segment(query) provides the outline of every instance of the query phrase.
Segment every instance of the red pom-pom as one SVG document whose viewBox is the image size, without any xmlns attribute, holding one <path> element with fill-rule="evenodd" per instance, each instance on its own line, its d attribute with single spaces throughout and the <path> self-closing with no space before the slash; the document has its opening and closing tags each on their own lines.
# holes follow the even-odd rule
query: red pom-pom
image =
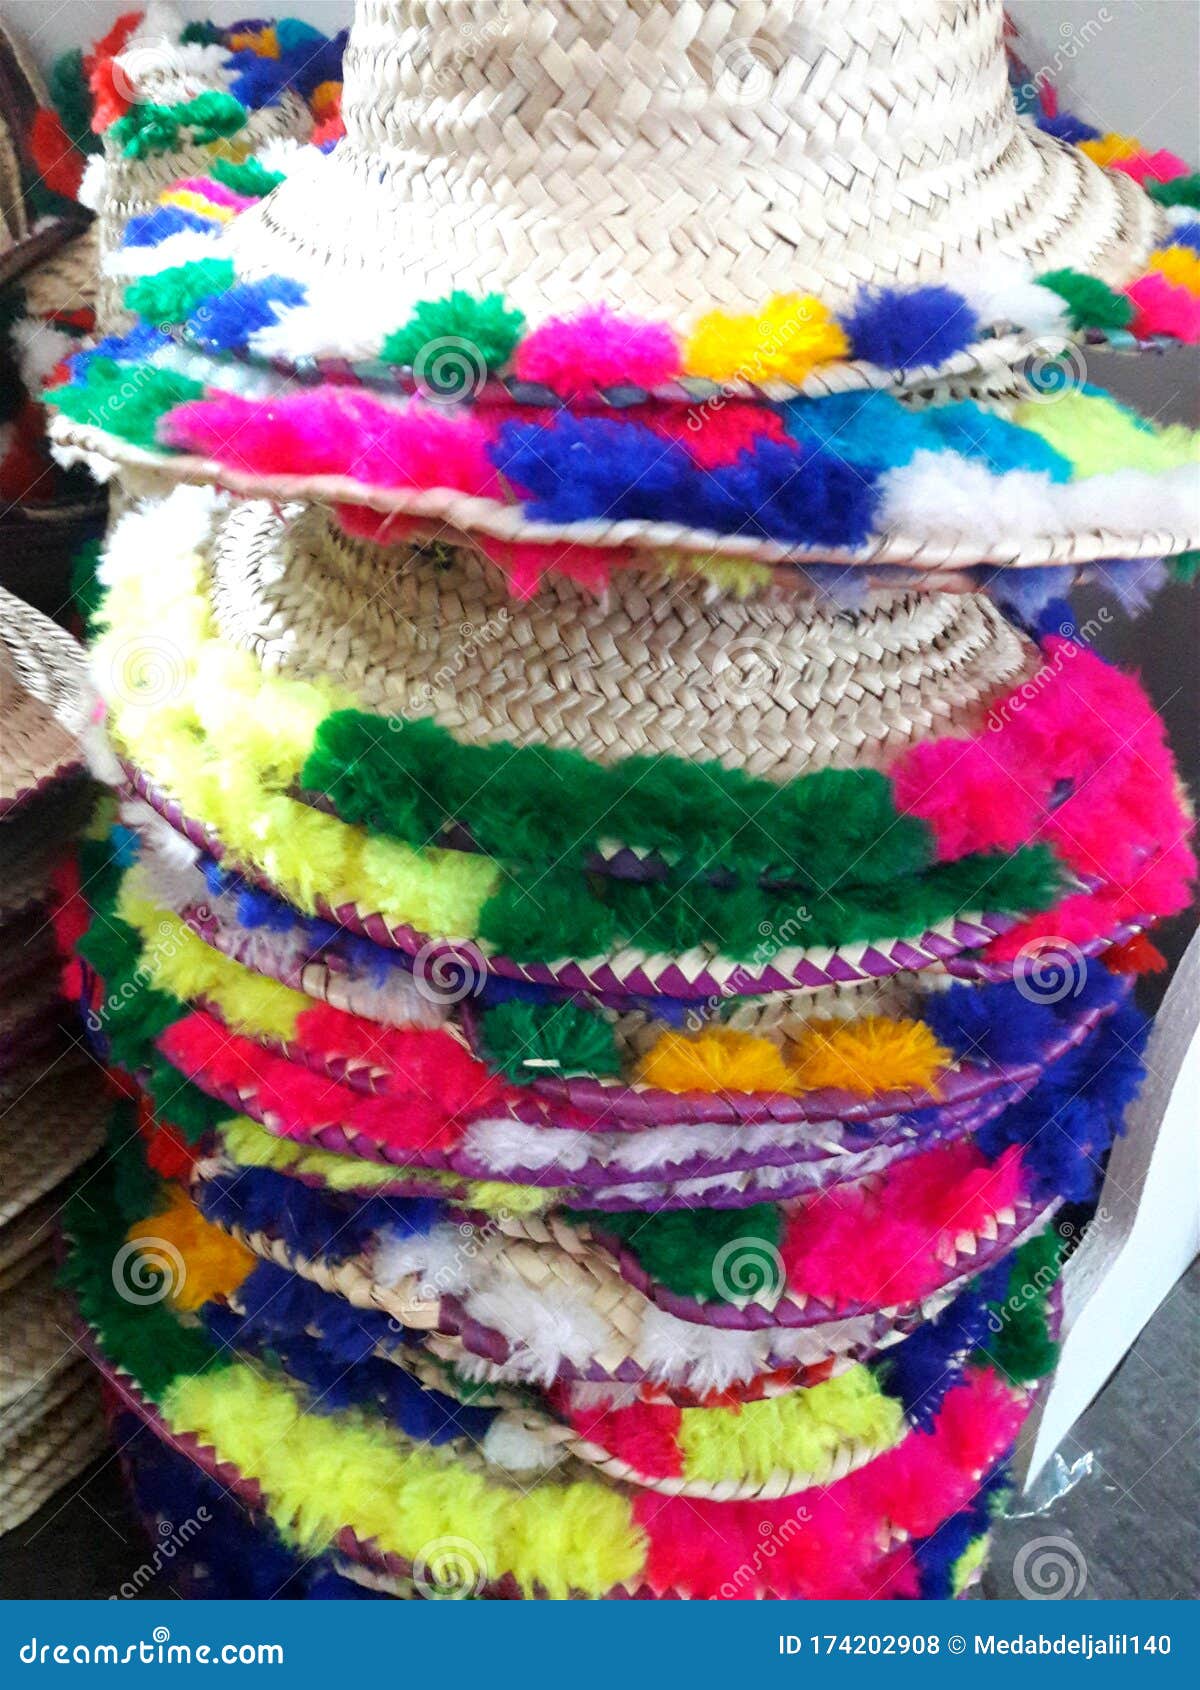
<svg viewBox="0 0 1200 1690">
<path fill-rule="evenodd" d="M 72 199 L 76 197 L 82 178 L 84 161 L 69 139 L 58 116 L 52 109 L 40 108 L 35 113 L 30 133 L 30 148 L 33 161 L 46 187 L 58 194 Z"/>
<path fill-rule="evenodd" d="M 1110 972 L 1121 974 L 1136 975 L 1162 972 L 1167 966 L 1166 959 L 1145 933 L 1139 933 L 1123 943 L 1110 947 L 1104 954 L 1104 963 Z"/>
</svg>

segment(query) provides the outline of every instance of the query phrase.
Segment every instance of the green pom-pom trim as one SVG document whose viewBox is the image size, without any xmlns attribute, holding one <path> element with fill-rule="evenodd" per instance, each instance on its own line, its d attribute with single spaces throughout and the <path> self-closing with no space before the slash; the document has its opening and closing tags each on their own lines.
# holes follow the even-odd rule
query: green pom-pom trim
<svg viewBox="0 0 1200 1690">
<path fill-rule="evenodd" d="M 83 63 L 82 49 L 73 49 L 62 54 L 53 62 L 48 79 L 48 93 L 68 138 L 77 149 L 88 154 L 100 152 L 103 142 L 91 129 L 92 102 Z"/>
<path fill-rule="evenodd" d="M 736 960 L 775 954 L 781 947 L 824 946 L 917 934 L 962 911 L 1035 912 L 1052 903 L 1061 886 L 1061 872 L 1049 847 L 1032 845 L 1012 854 L 980 853 L 952 863 L 934 863 L 930 833 L 923 820 L 897 814 L 888 779 L 876 771 L 820 771 L 781 786 L 712 764 L 691 764 L 671 758 L 629 758 L 604 767 L 575 752 L 501 745 L 463 747 L 440 725 L 340 711 L 321 721 L 299 784 L 325 796 L 341 820 L 420 849 L 443 842 L 449 821 L 467 825 L 478 848 L 511 868 L 536 870 L 536 878 L 510 874 L 483 908 L 479 935 L 518 961 L 607 954 L 619 942 L 675 955 L 703 943 Z M 604 837 L 680 859 L 659 879 L 642 885 L 585 872 L 585 860 Z M 796 891 L 767 891 L 759 882 L 779 872 L 800 881 Z M 713 868 L 730 871 L 734 885 L 712 885 Z"/>
<path fill-rule="evenodd" d="M 245 125 L 249 115 L 245 107 L 229 93 L 209 89 L 189 101 L 172 105 L 149 103 L 137 104 L 111 126 L 110 135 L 127 157 L 138 158 L 179 146 L 183 130 L 190 130 L 190 139 L 196 144 L 203 145 L 235 133 Z"/>
<path fill-rule="evenodd" d="M 240 163 L 222 159 L 214 159 L 209 168 L 211 176 L 231 191 L 250 197 L 264 197 L 285 179 L 283 173 L 269 171 L 255 159 L 249 158 Z"/>
<path fill-rule="evenodd" d="M 207 258 L 172 267 L 134 281 L 125 289 L 125 305 L 145 321 L 157 325 L 182 323 L 189 317 L 201 301 L 232 287 L 236 278 L 232 261 L 227 259 Z"/>
<path fill-rule="evenodd" d="M 1074 329 L 1124 329 L 1132 322 L 1134 314 L 1133 301 L 1116 292 L 1100 279 L 1072 269 L 1064 268 L 1037 277 L 1038 284 L 1059 296 L 1067 306 L 1070 326 Z"/>
<path fill-rule="evenodd" d="M 157 426 L 162 416 L 177 406 L 204 397 L 203 384 L 178 373 L 149 366 L 121 364 L 109 358 L 93 357 L 87 365 L 83 381 L 48 390 L 43 396 L 47 404 L 75 422 L 98 428 L 140 447 L 169 452 L 157 439 Z"/>
<path fill-rule="evenodd" d="M 524 329 L 526 317 L 519 311 L 508 308 L 499 293 L 480 298 L 457 290 L 445 298 L 419 303 L 406 323 L 385 338 L 379 355 L 384 362 L 414 369 L 423 386 L 443 397 L 472 392 L 479 378 L 507 364 Z"/>
<path fill-rule="evenodd" d="M 517 1084 L 528 1084 L 545 1077 L 572 1074 L 617 1076 L 622 1067 L 610 1024 L 595 1012 L 572 1002 L 545 1004 L 512 999 L 486 1011 L 482 1019 L 482 1039 L 489 1062 Z"/>
<path fill-rule="evenodd" d="M 97 1028 L 107 1042 L 110 1059 L 131 1074 L 137 1074 L 159 1120 L 169 1122 L 190 1145 L 230 1117 L 230 1107 L 211 1098 L 170 1064 L 153 1046 L 157 1035 L 187 1015 L 187 1006 L 171 994 L 148 985 L 142 965 L 142 937 L 115 913 L 123 871 L 102 841 L 86 842 L 81 851 L 81 875 L 92 911 L 92 921 L 76 949 L 100 979 L 104 999 L 96 1012 Z"/>
<path fill-rule="evenodd" d="M 652 1214 L 568 1211 L 568 1219 L 621 1242 L 638 1260 L 645 1272 L 657 1283 L 680 1295 L 700 1301 L 740 1302 L 757 1292 L 782 1289 L 782 1270 L 779 1253 L 784 1221 L 778 1205 L 764 1203 L 737 1210 L 670 1211 Z"/>
<path fill-rule="evenodd" d="M 131 1212 L 121 1206 L 123 1200 L 138 1191 L 135 1170 L 119 1175 L 112 1160 L 99 1175 L 93 1176 L 66 1204 L 63 1223 L 70 1247 L 60 1278 L 73 1293 L 85 1323 L 100 1335 L 107 1354 L 131 1375 L 149 1400 L 159 1402 L 176 1378 L 226 1368 L 234 1359 L 232 1350 L 216 1350 L 201 1328 L 183 1324 L 164 1301 L 155 1302 L 142 1293 L 135 1302 L 128 1299 L 129 1284 L 114 1273 L 114 1256 L 128 1226 L 147 1217 L 147 1211 Z M 114 1152 L 117 1163 L 145 1161 L 137 1138 L 127 1140 Z"/>
<path fill-rule="evenodd" d="M 598 956 L 626 946 L 676 956 L 698 945 L 751 966 L 764 966 L 784 947 L 828 947 L 919 934 L 958 913 L 991 910 L 1030 914 L 1049 907 L 1060 891 L 1062 874 L 1050 848 L 1034 845 L 1005 858 L 989 853 L 940 866 L 914 881 L 829 895 L 770 894 L 748 886 L 728 892 L 678 870 L 646 886 L 559 869 L 542 875 L 531 889 L 510 878 L 482 907 L 479 937 L 518 961 L 550 961 L 563 956 Z"/>
<path fill-rule="evenodd" d="M 1015 1254 L 1004 1298 L 989 1304 L 989 1333 L 982 1350 L 992 1365 L 1013 1384 L 1030 1383 L 1050 1373 L 1057 1360 L 1059 1345 L 1050 1332 L 1048 1297 L 1061 1269 L 1062 1241 L 1053 1227 L 1021 1246 Z"/>
<path fill-rule="evenodd" d="M 107 1134 L 106 1154 L 113 1173 L 114 1201 L 117 1213 L 124 1220 L 131 1223 L 150 1215 L 157 1204 L 162 1185 L 160 1177 L 148 1166 L 143 1153 L 136 1153 L 140 1143 L 135 1106 L 128 1099 L 122 1099 L 115 1106 Z"/>
<path fill-rule="evenodd" d="M 185 45 L 196 44 L 205 46 L 224 43 L 225 31 L 219 26 L 209 20 L 196 20 L 186 24 L 181 32 L 180 41 Z"/>
<path fill-rule="evenodd" d="M 1169 567 L 1173 579 L 1185 584 L 1192 584 L 1200 572 L 1200 551 L 1190 551 L 1179 554 L 1170 560 Z"/>
<path fill-rule="evenodd" d="M 90 638 L 94 633 L 97 614 L 105 592 L 98 580 L 97 572 L 101 549 L 100 540 L 92 540 L 77 548 L 71 559 L 70 590 L 73 605 L 83 625 L 85 634 Z"/>
<path fill-rule="evenodd" d="M 874 770 L 822 770 L 781 785 L 713 762 L 692 763 L 669 756 L 624 758 L 604 766 L 578 752 L 554 748 L 459 744 L 448 730 L 428 720 L 405 721 L 345 709 L 322 720 L 300 777 L 303 788 L 323 793 L 342 819 L 421 847 L 435 842 L 449 821 L 467 826 L 480 849 L 508 863 L 540 867 L 548 860 L 578 865 L 606 839 L 695 860 L 745 879 L 796 877 L 804 888 L 836 891 L 848 884 L 885 886 L 929 868 L 935 855 L 930 831 L 922 819 L 897 813 L 888 777 Z"/>
<path fill-rule="evenodd" d="M 1183 206 L 1200 211 L 1200 172 L 1194 172 L 1167 182 L 1147 181 L 1145 187 L 1150 197 L 1159 204 L 1166 207 Z"/>
</svg>

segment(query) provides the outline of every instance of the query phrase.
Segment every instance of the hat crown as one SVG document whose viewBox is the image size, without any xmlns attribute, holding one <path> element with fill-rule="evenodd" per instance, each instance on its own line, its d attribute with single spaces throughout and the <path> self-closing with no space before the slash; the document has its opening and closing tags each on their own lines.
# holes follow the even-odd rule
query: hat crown
<svg viewBox="0 0 1200 1690">
<path fill-rule="evenodd" d="M 663 239 L 686 228 L 689 252 L 707 212 L 741 225 L 747 214 L 803 259 L 820 245 L 827 278 L 844 243 L 846 286 L 874 226 L 924 228 L 947 207 L 970 220 L 973 203 L 962 190 L 985 179 L 1021 135 L 1008 87 L 999 0 L 561 0 L 359 0 L 345 62 L 344 118 L 350 148 L 405 156 L 405 176 L 453 180 L 459 196 L 494 202 L 537 199 L 564 221 L 580 217 L 584 197 L 597 218 L 642 217 L 648 203 L 662 215 Z"/>
</svg>

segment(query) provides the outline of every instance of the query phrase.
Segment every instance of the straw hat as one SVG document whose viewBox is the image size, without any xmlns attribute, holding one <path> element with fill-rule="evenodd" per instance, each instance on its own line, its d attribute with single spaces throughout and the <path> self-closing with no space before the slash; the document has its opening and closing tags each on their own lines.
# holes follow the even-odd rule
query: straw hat
<svg viewBox="0 0 1200 1690">
<path fill-rule="evenodd" d="M 1083 272 L 1091 267 L 1124 285 L 1154 263 L 1149 282 L 1194 304 L 1200 261 L 1141 186 L 1016 118 L 1005 80 L 1000 7 L 985 0 L 846 13 L 825 0 L 778 0 L 754 12 L 681 0 L 468 8 L 363 0 L 348 51 L 344 142 L 296 154 L 287 177 L 201 187 L 211 234 L 164 219 L 132 230 L 113 261 L 143 322 L 127 342 L 78 361 L 72 383 L 57 390 L 54 436 L 65 450 L 276 497 L 312 497 L 353 507 L 343 519 L 383 539 L 465 532 L 525 583 L 543 567 L 603 576 L 646 550 L 779 566 L 800 561 L 911 567 L 933 581 L 982 563 L 1005 569 L 1172 555 L 1196 546 L 1195 448 L 1184 434 L 1149 436 L 1055 360 L 1071 338 L 1070 307 L 1034 275 L 1071 276 L 1132 316 L 1135 304 Z M 987 277 L 983 316 L 945 282 L 967 259 Z M 739 102 L 728 55 L 766 77 L 765 103 Z"/>
<path fill-rule="evenodd" d="M 153 1073 L 163 1119 L 172 1121 L 172 1072 L 238 1116 L 239 1143 L 270 1157 L 272 1134 L 312 1149 L 312 1177 L 376 1192 L 408 1190 L 429 1169 L 428 1185 L 452 1173 L 464 1184 L 500 1180 L 523 1185 L 531 1207 L 566 1201 L 598 1209 L 676 1208 L 798 1196 L 879 1171 L 928 1146 L 980 1134 L 1118 1009 L 1126 983 L 1067 955 L 1058 981 L 1021 970 L 1015 982 L 947 984 L 936 968 L 858 987 L 687 1006 L 666 998 L 608 1005 L 580 994 L 513 999 L 482 981 L 472 997 L 359 958 L 331 969 L 297 930 L 294 944 L 276 947 L 279 929 L 240 932 L 226 897 L 174 910 L 153 900 L 153 878 L 139 866 L 125 873 L 114 896 L 93 886 L 94 915 L 78 951 L 100 971 L 87 995 L 87 1021 L 128 1072 Z M 152 1020 L 126 985 L 131 979 L 154 987 Z"/>
<path fill-rule="evenodd" d="M 98 1385 L 75 1340 L 70 1298 L 57 1287 L 54 1260 L 39 1254 L 17 1279 L 6 1275 L 0 1297 L 0 1320 L 5 1336 L 0 1391 L 0 1532 L 12 1531 L 100 1453 L 105 1441 Z M 11 1223 L 0 1232 L 0 1252 L 4 1250 Z"/>
<path fill-rule="evenodd" d="M 67 1058 L 40 1070 L 14 1071 L 4 1076 L 6 1110 L 0 1128 L 0 1169 L 3 1173 L 4 1200 L 0 1207 L 0 1223 L 9 1221 L 77 1170 L 103 1141 L 108 1102 L 94 1065 Z"/>
<path fill-rule="evenodd" d="M 506 1415 L 490 1386 L 463 1408 L 434 1381 L 454 1386 L 454 1375 L 417 1365 L 421 1389 L 401 1389 L 400 1369 L 370 1352 L 373 1336 L 390 1331 L 380 1316 L 360 1315 L 357 1357 L 338 1360 L 319 1298 L 301 1332 L 303 1295 L 259 1297 L 253 1260 L 217 1247 L 192 1220 L 175 1234 L 178 1203 L 127 1180 L 110 1207 L 72 1210 L 68 1271 L 105 1376 L 121 1405 L 154 1435 L 267 1518 L 305 1552 L 335 1545 L 371 1575 L 432 1595 L 426 1553 L 440 1552 L 450 1534 L 478 1560 L 473 1594 L 724 1596 L 724 1552 L 761 1539 L 763 1517 L 780 1525 L 802 1505 L 806 1544 L 819 1552 L 757 1569 L 732 1594 L 784 1595 L 877 1594 L 888 1554 L 907 1539 L 923 1537 L 984 1498 L 1032 1400 L 1031 1393 L 976 1361 L 928 1376 L 935 1398 L 920 1436 L 898 1424 L 884 1437 L 882 1421 L 896 1416 L 862 1369 L 803 1400 L 767 1394 L 736 1412 L 710 1404 L 675 1416 L 694 1486 L 677 1517 L 668 1485 L 647 1485 L 652 1446 L 616 1448 L 619 1420 L 605 1421 L 610 1390 L 555 1398 L 565 1431 L 558 1449 L 548 1414 Z M 799 1425 L 822 1422 L 837 1398 L 836 1424 L 850 1425 L 864 1390 L 874 1401 L 874 1452 L 855 1465 L 843 1441 L 824 1485 L 788 1489 L 805 1475 L 779 1465 L 792 1447 L 814 1449 Z M 304 1494 L 321 1474 L 336 1474 L 324 1495 L 322 1521 L 341 1521 L 341 1530 L 313 1539 Z M 979 1314 L 1033 1263 L 979 1281 Z M 758 1421 L 778 1423 L 778 1434 L 756 1452 L 754 1429 Z M 121 1253 L 127 1295 L 111 1270 L 113 1248 L 128 1235 Z M 339 1379 L 336 1402 L 321 1389 L 324 1370 L 335 1365 Z M 129 1209 L 129 1192 L 150 1201 L 151 1213 Z M 588 1517 L 586 1550 L 577 1532 L 576 1509 Z M 569 1424 L 577 1410 L 599 1443 Z M 1048 1341 L 1050 1316 L 1039 1305 L 1036 1321 Z M 541 1516 L 553 1513 L 553 1556 Z M 745 1463 L 746 1481 L 719 1477 Z M 375 1484 L 358 1486 L 359 1460 Z M 265 1339 L 274 1353 L 265 1361 L 255 1352 Z M 310 1395 L 323 1397 L 320 1416 L 309 1409 Z M 206 1365 L 215 1341 L 223 1364 Z M 717 1442 L 699 1442 L 708 1421 Z M 229 1349 L 250 1350 L 249 1365 Z M 242 1318 L 242 1294 L 255 1310 Z"/>
<path fill-rule="evenodd" d="M 31 204 L 31 190 L 41 187 L 41 173 L 31 153 L 31 136 L 35 115 L 47 102 L 40 76 L 24 46 L 7 26 L 0 28 L 0 283 L 8 284 L 77 236 L 90 220 L 85 212 L 56 195 L 43 193 L 44 205 Z"/>
<path fill-rule="evenodd" d="M 81 768 L 79 739 L 89 715 L 91 699 L 83 653 L 70 635 L 0 587 L 0 714 L 3 724 L 4 749 L 0 761 L 0 816 L 27 801 L 50 784 L 63 779 Z"/>
<path fill-rule="evenodd" d="M 176 7 L 153 0 L 142 16 L 124 20 L 93 51 L 93 59 L 107 67 L 114 96 L 94 118 L 103 140 L 103 157 L 90 171 L 84 192 L 98 215 L 98 325 L 102 333 L 115 334 L 134 320 L 123 304 L 124 283 L 113 276 L 108 265 L 130 220 L 151 211 L 170 184 L 208 175 L 216 162 L 235 166 L 247 155 L 312 139 L 314 126 L 336 114 L 339 46 L 296 20 L 288 20 L 282 42 L 276 26 L 265 23 L 187 31 Z M 202 120 L 216 110 L 218 133 L 210 135 Z M 158 115 L 157 131 L 139 120 L 142 110 Z M 293 62 L 299 83 L 287 80 Z"/>
<path fill-rule="evenodd" d="M 785 596 L 715 597 L 686 579 L 657 593 L 632 587 L 602 606 L 565 581 L 529 605 L 512 605 L 472 551 L 410 557 L 344 540 L 315 513 L 224 506 L 180 490 L 167 504 L 132 514 L 114 534 L 105 560 L 107 632 L 93 654 L 120 762 L 105 777 L 140 794 L 225 871 L 389 947 L 432 961 L 442 945 L 477 970 L 576 989 L 690 996 L 809 988 L 912 969 L 984 945 L 1034 908 L 1074 911 L 1070 933 L 1042 920 L 1078 945 L 1182 906 L 1191 865 L 1172 764 L 1145 699 L 1075 641 L 1022 637 L 979 596 L 875 595 L 860 610 L 817 609 L 797 620 Z M 840 840 L 824 824 L 832 805 L 842 818 Z"/>
<path fill-rule="evenodd" d="M 1100 169 L 1086 154 L 1018 119 L 1008 84 L 1002 8 L 991 0 L 847 6 L 844 0 L 771 0 L 754 8 L 676 0 L 553 0 L 536 6 L 359 0 L 345 58 L 344 139 L 327 159 L 313 154 L 268 201 L 239 220 L 224 247 L 241 280 L 294 278 L 306 296 L 286 301 L 271 343 L 285 360 L 369 358 L 424 303 L 463 293 L 521 313 L 521 337 L 597 305 L 687 338 L 708 311 L 753 316 L 775 296 L 808 295 L 847 323 L 840 343 L 817 354 L 817 390 L 893 377 L 892 360 L 855 356 L 855 313 L 880 286 L 901 290 L 892 310 L 919 318 L 920 373 L 1019 359 L 1055 314 L 1028 286 L 1039 275 L 1074 268 L 1119 289 L 1139 278 L 1171 228 L 1166 212 L 1129 173 Z M 1021 266 L 1013 297 L 949 325 L 958 344 L 944 353 L 936 299 L 918 291 L 1006 263 Z M 630 333 L 624 371 L 615 359 L 608 385 L 659 388 L 638 372 L 654 356 Z M 769 368 L 762 385 L 804 386 Z M 693 374 L 704 377 L 703 358 L 693 341 Z"/>
</svg>

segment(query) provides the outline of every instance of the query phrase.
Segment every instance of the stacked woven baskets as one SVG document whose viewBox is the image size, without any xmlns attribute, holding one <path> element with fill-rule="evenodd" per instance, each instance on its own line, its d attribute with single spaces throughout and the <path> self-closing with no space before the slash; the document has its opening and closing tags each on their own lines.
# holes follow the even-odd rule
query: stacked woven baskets
<svg viewBox="0 0 1200 1690">
<path fill-rule="evenodd" d="M 109 718 L 96 766 L 120 798 L 120 826 L 59 916 L 96 1046 L 126 1087 L 100 1202 L 74 1207 L 67 1270 L 147 1519 L 208 1514 L 188 1570 L 194 1594 L 542 1597 L 940 1597 L 972 1584 L 1023 1422 L 1054 1359 L 1060 1206 L 1090 1196 L 1141 1069 L 1131 976 L 1155 960 L 1144 929 L 1183 906 L 1194 862 L 1164 731 L 1136 683 L 1103 664 L 1054 595 L 1085 569 L 1126 593 L 1194 545 L 1194 438 L 1149 427 L 1092 389 L 1046 404 L 1028 364 L 1060 366 L 1097 316 L 1110 340 L 1153 335 L 1143 278 L 1185 272 L 1162 200 L 1014 113 L 995 6 L 912 4 L 886 27 L 815 0 L 761 6 L 748 40 L 733 7 L 633 0 L 565 0 L 502 9 L 362 0 L 346 53 L 345 135 L 335 146 L 218 160 L 134 217 L 105 260 L 138 322 L 80 360 L 51 396 L 64 452 L 119 465 L 130 498 L 103 551 L 93 664 Z M 733 44 L 766 76 L 767 94 L 748 99 Z"/>
</svg>

